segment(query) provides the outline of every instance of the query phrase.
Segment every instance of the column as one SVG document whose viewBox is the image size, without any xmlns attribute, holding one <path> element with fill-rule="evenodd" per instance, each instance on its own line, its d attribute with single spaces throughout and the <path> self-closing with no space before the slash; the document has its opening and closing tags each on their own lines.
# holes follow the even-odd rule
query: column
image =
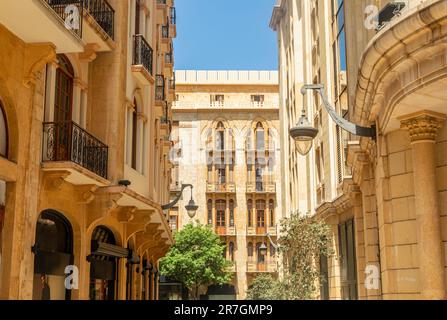
<svg viewBox="0 0 447 320">
<path fill-rule="evenodd" d="M 413 166 L 415 201 L 419 254 L 420 259 L 419 263 L 420 277 L 421 295 L 423 299 L 445 299 L 446 295 L 444 265 L 444 257 L 441 234 L 438 192 L 436 181 L 436 139 L 438 131 L 442 126 L 446 119 L 445 115 L 427 111 L 423 111 L 400 118 L 401 122 L 401 128 L 407 130 L 410 136 L 411 142 Z"/>
</svg>

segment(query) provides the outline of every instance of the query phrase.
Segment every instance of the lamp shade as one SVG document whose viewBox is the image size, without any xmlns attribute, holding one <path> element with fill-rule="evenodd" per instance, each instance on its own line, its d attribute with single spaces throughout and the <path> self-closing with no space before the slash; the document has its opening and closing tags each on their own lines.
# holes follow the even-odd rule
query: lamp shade
<svg viewBox="0 0 447 320">
<path fill-rule="evenodd" d="M 290 130 L 290 136 L 294 139 L 296 148 L 299 153 L 304 156 L 308 154 L 312 148 L 313 142 L 318 133 L 318 129 L 312 127 L 305 115 L 302 115 L 297 125 Z"/>
<path fill-rule="evenodd" d="M 193 199 L 191 199 L 188 204 L 188 205 L 185 206 L 186 211 L 187 210 L 188 215 L 191 219 L 195 216 L 197 209 L 198 211 L 198 207 L 195 203 Z"/>
<path fill-rule="evenodd" d="M 262 243 L 260 247 L 259 246 L 259 251 L 261 255 L 265 256 L 267 253 L 267 245 L 266 247 L 265 243 Z"/>
</svg>

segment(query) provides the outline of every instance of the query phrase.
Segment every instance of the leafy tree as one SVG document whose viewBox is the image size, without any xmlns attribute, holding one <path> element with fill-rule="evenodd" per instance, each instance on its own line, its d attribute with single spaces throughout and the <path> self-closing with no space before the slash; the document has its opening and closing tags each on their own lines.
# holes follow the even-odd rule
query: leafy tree
<svg viewBox="0 0 447 320">
<path fill-rule="evenodd" d="M 223 285 L 231 282 L 232 274 L 229 270 L 231 263 L 225 259 L 223 253 L 226 246 L 222 244 L 218 235 L 216 235 L 210 227 L 195 223 L 186 225 L 184 229 L 174 234 L 174 244 L 168 253 L 160 262 L 160 268 L 161 274 L 176 281 L 183 283 L 192 293 L 196 301 L 199 297 L 199 288 L 203 286 L 218 285 Z"/>
<path fill-rule="evenodd" d="M 281 221 L 281 236 L 278 242 L 279 246 L 278 250 L 282 257 L 283 261 L 283 266 L 282 277 L 278 280 L 271 277 L 259 276 L 255 279 L 252 286 L 248 291 L 248 299 L 273 300 L 306 300 L 315 298 L 317 291 L 317 285 L 319 281 L 325 281 L 320 276 L 319 272 L 316 267 L 316 263 L 322 255 L 328 257 L 333 254 L 330 244 L 332 240 L 332 234 L 329 226 L 322 221 L 318 221 L 315 217 L 303 217 L 296 213 Z"/>
<path fill-rule="evenodd" d="M 281 286 L 281 282 L 277 279 L 274 278 L 270 275 L 259 275 L 254 279 L 252 284 L 249 288 L 247 292 L 247 300 L 282 300 Z"/>
</svg>

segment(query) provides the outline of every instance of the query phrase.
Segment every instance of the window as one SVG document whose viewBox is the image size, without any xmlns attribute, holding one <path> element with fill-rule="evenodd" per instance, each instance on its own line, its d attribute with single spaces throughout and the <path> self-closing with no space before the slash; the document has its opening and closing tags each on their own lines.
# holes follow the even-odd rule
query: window
<svg viewBox="0 0 447 320">
<path fill-rule="evenodd" d="M 5 157 L 9 156 L 8 155 L 8 128 L 6 114 L 3 108 L 3 106 L 0 101 L 0 156 Z"/>
<path fill-rule="evenodd" d="M 131 155 L 131 166 L 135 171 L 137 168 L 137 135 L 138 129 L 137 131 L 138 121 L 138 116 L 137 112 L 138 108 L 136 99 L 134 99 L 134 108 L 132 114 L 132 128 Z"/>
<path fill-rule="evenodd" d="M 320 294 L 321 300 L 328 300 L 330 299 L 329 286 L 329 280 L 328 263 L 328 259 L 327 257 L 322 255 L 323 256 L 320 256 L 320 285 Z"/>
<path fill-rule="evenodd" d="M 178 215 L 170 215 L 169 217 L 169 221 L 170 227 L 172 231 L 177 231 L 178 229 Z"/>
<path fill-rule="evenodd" d="M 252 215 L 253 207 L 253 203 L 251 199 L 250 200 L 249 199 L 247 203 L 248 219 L 248 226 L 251 227 L 253 226 Z"/>
<path fill-rule="evenodd" d="M 337 7 L 336 12 L 334 12 L 333 30 L 334 36 L 333 50 L 334 68 L 334 72 L 335 94 L 337 98 L 341 95 L 340 76 L 342 72 L 346 72 L 347 66 L 346 38 L 345 29 L 344 2 L 343 0 L 337 0 Z"/>
<path fill-rule="evenodd" d="M 257 201 L 256 202 L 256 215 L 257 227 L 260 228 L 264 228 L 265 226 L 265 201 L 263 200 L 259 200 Z"/>
<path fill-rule="evenodd" d="M 264 95 L 251 95 L 251 102 L 253 107 L 262 107 L 264 103 Z"/>
<path fill-rule="evenodd" d="M 218 200 L 216 203 L 216 226 L 219 227 L 225 227 L 226 225 L 225 213 L 226 209 L 226 205 L 225 200 Z"/>
<path fill-rule="evenodd" d="M 212 200 L 208 200 L 207 207 L 207 215 L 208 225 L 212 225 L 213 224 L 212 209 Z"/>
<path fill-rule="evenodd" d="M 224 95 L 216 94 L 210 96 L 210 103 L 212 107 L 222 107 L 224 104 Z"/>
<path fill-rule="evenodd" d="M 217 151 L 221 151 L 225 150 L 225 128 L 222 122 L 219 122 L 217 126 L 216 133 L 216 149 Z"/>
<path fill-rule="evenodd" d="M 225 164 L 218 164 L 220 165 L 216 165 L 218 178 L 218 184 L 222 185 L 226 183 L 226 168 Z M 224 163 L 224 159 L 221 159 L 221 163 Z"/>
<path fill-rule="evenodd" d="M 270 200 L 269 203 L 270 223 L 270 227 L 274 227 L 275 225 L 275 205 L 273 200 Z"/>
<path fill-rule="evenodd" d="M 140 12 L 141 14 L 140 7 L 140 2 L 141 1 L 137 0 L 135 2 L 135 33 L 136 35 L 140 34 Z"/>
<path fill-rule="evenodd" d="M 249 242 L 247 246 L 247 254 L 250 259 L 248 260 L 251 260 L 253 256 L 253 243 Z"/>
<path fill-rule="evenodd" d="M 234 244 L 235 243 L 231 242 L 229 244 L 229 258 L 231 262 L 234 262 Z"/>
<path fill-rule="evenodd" d="M 256 134 L 256 150 L 259 151 L 264 151 L 265 149 L 265 132 L 264 128 L 261 123 L 258 123 L 255 130 Z"/>
<path fill-rule="evenodd" d="M 355 244 L 355 237 L 354 220 L 352 219 L 338 225 L 338 229 L 339 235 L 339 245 L 340 259 L 341 273 L 342 299 L 345 300 L 357 300 L 357 274 L 356 267 Z"/>
<path fill-rule="evenodd" d="M 73 120 L 72 119 L 73 87 L 74 71 L 72 66 L 68 58 L 64 55 L 58 55 L 57 58 L 59 67 L 56 72 L 56 82 L 55 103 L 54 118 L 55 122 L 64 122 Z"/>
<path fill-rule="evenodd" d="M 234 200 L 230 200 L 229 208 L 230 210 L 230 227 L 234 227 L 235 223 L 234 222 Z"/>
</svg>

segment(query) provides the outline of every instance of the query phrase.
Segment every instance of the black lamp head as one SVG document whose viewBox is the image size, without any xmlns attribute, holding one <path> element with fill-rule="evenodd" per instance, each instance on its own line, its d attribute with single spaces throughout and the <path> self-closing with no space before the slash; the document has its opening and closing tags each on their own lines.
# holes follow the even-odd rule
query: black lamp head
<svg viewBox="0 0 447 320">
<path fill-rule="evenodd" d="M 121 186 L 123 186 L 127 187 L 131 185 L 131 182 L 128 180 L 120 180 L 119 182 L 118 180 L 118 184 Z"/>
</svg>

